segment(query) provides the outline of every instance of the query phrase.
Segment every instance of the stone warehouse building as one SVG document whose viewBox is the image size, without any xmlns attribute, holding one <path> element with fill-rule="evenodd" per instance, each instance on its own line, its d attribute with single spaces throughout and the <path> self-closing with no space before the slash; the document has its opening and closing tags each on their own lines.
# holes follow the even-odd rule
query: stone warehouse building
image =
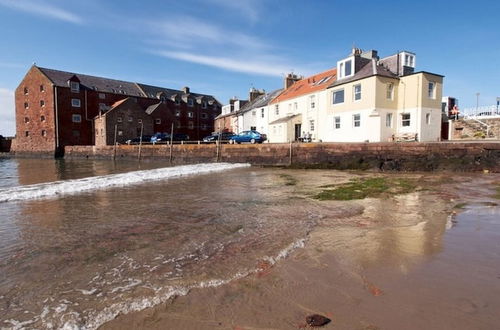
<svg viewBox="0 0 500 330">
<path fill-rule="evenodd" d="M 64 146 L 75 145 L 94 145 L 100 131 L 96 132 L 94 119 L 103 115 L 114 107 L 118 106 L 117 102 L 129 99 L 125 102 L 129 107 L 131 102 L 136 103 L 135 111 L 142 111 L 152 120 L 153 132 L 170 132 L 172 122 L 175 126 L 175 132 L 189 135 L 192 140 L 197 140 L 213 131 L 214 118 L 221 113 L 221 104 L 211 95 L 192 93 L 188 87 L 178 90 L 69 72 L 38 67 L 33 65 L 15 91 L 16 117 L 16 138 L 13 143 L 12 150 L 19 153 L 28 152 L 59 154 L 64 150 Z M 135 115 L 120 119 L 127 121 L 127 125 L 136 128 L 126 131 L 134 136 L 125 136 L 123 131 L 122 139 L 133 138 L 141 124 L 139 120 L 144 121 L 146 117 Z M 120 124 L 107 121 L 106 125 L 115 125 Z M 117 121 L 120 116 L 115 116 Z"/>
</svg>

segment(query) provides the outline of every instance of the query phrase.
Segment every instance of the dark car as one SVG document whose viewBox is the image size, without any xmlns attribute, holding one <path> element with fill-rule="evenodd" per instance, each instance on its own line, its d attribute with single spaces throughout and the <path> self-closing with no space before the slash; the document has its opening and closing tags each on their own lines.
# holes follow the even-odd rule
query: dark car
<svg viewBox="0 0 500 330">
<path fill-rule="evenodd" d="M 228 142 L 235 134 L 231 132 L 224 132 L 222 133 L 212 133 L 212 135 L 204 137 L 203 140 L 205 142 L 215 142 L 219 140 L 219 134 L 220 136 L 220 141 L 223 142 Z"/>
<path fill-rule="evenodd" d="M 173 136 L 173 141 L 188 141 L 189 139 L 189 135 L 182 133 L 174 133 Z"/>
<path fill-rule="evenodd" d="M 256 131 L 252 130 L 248 131 L 244 131 L 241 133 L 230 138 L 229 142 L 232 144 L 236 143 L 249 142 L 253 144 L 256 143 L 260 143 L 264 142 L 267 138 L 267 136 Z"/>
<path fill-rule="evenodd" d="M 137 137 L 126 141 L 126 144 L 136 144 L 141 142 L 141 137 Z M 151 140 L 152 135 L 143 135 L 142 138 L 142 143 L 149 143 Z"/>
<path fill-rule="evenodd" d="M 150 138 L 150 142 L 153 143 L 161 142 L 165 142 L 170 140 L 170 134 L 164 133 L 156 133 Z"/>
</svg>

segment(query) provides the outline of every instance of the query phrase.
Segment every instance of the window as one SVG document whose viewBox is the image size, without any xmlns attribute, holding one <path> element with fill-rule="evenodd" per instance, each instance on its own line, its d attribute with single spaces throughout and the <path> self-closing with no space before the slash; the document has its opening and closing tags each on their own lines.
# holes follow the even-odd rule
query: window
<svg viewBox="0 0 500 330">
<path fill-rule="evenodd" d="M 46 120 L 45 116 L 42 115 L 40 118 L 40 121 L 43 122 Z"/>
<path fill-rule="evenodd" d="M 314 109 L 315 107 L 315 95 L 311 95 L 313 96 L 310 96 L 310 105 L 311 109 Z M 297 105 L 297 103 L 294 104 Z"/>
<path fill-rule="evenodd" d="M 29 93 L 29 91 L 27 87 L 24 87 L 24 95 L 28 95 Z"/>
<path fill-rule="evenodd" d="M 157 125 L 161 124 L 161 119 L 160 118 L 156 118 L 155 120 L 155 124 L 159 124 Z"/>
<path fill-rule="evenodd" d="M 99 110 L 105 110 L 106 108 L 106 104 L 104 103 L 99 103 Z"/>
<path fill-rule="evenodd" d="M 391 128 L 392 126 L 392 113 L 388 113 L 387 115 L 386 113 L 386 127 L 387 127 Z"/>
<path fill-rule="evenodd" d="M 393 83 L 388 83 L 386 87 L 386 98 L 389 100 L 393 100 L 393 95 L 394 87 Z"/>
<path fill-rule="evenodd" d="M 181 113 L 181 111 L 180 110 L 176 110 L 175 115 L 176 117 L 180 117 Z"/>
<path fill-rule="evenodd" d="M 117 117 L 117 122 L 120 123 L 122 122 L 122 117 Z"/>
<path fill-rule="evenodd" d="M 315 124 L 314 120 L 310 120 L 309 122 L 310 126 L 310 131 L 313 132 L 315 128 Z"/>
<path fill-rule="evenodd" d="M 192 107 L 194 103 L 193 101 L 194 100 L 189 98 L 187 104 L 188 102 L 188 106 Z"/>
<path fill-rule="evenodd" d="M 193 121 L 189 121 L 188 124 L 188 129 L 190 129 L 190 130 L 194 129 L 194 125 Z"/>
<path fill-rule="evenodd" d="M 123 136 L 123 131 L 122 130 L 118 130 L 117 134 L 118 132 L 118 136 Z"/>
<path fill-rule="evenodd" d="M 180 121 L 176 121 L 176 128 L 181 128 L 181 122 Z"/>
<path fill-rule="evenodd" d="M 275 115 L 279 115 L 279 105 L 277 105 L 279 104 L 275 105 Z"/>
<path fill-rule="evenodd" d="M 44 85 L 40 85 L 40 92 L 45 92 Z"/>
<path fill-rule="evenodd" d="M 207 119 L 208 117 L 207 113 L 201 113 L 201 118 L 203 119 Z"/>
<path fill-rule="evenodd" d="M 81 107 L 81 103 L 80 99 L 71 99 L 71 103 L 72 107 Z"/>
<path fill-rule="evenodd" d="M 128 122 L 133 122 L 133 117 L 129 116 L 128 118 Z"/>
<path fill-rule="evenodd" d="M 45 107 L 45 103 L 44 100 L 41 100 L 40 102 L 40 106 L 43 107 Z"/>
<path fill-rule="evenodd" d="M 72 122 L 75 123 L 81 123 L 81 115 L 79 114 L 73 114 L 72 117 Z"/>
<path fill-rule="evenodd" d="M 333 92 L 333 104 L 339 104 L 344 102 L 344 90 L 342 89 Z"/>
<path fill-rule="evenodd" d="M 180 102 L 178 98 L 175 98 L 175 104 L 178 105 L 180 104 Z"/>
<path fill-rule="evenodd" d="M 207 130 L 208 128 L 207 124 L 202 124 L 201 127 L 202 130 Z"/>
<path fill-rule="evenodd" d="M 294 104 L 294 109 L 297 110 L 298 110 L 298 104 L 296 101 Z"/>
<path fill-rule="evenodd" d="M 409 54 L 405 54 L 404 60 L 404 64 L 405 66 L 414 67 L 414 56 Z"/>
<path fill-rule="evenodd" d="M 99 99 L 105 99 L 106 98 L 106 94 L 102 93 L 99 93 Z"/>
<path fill-rule="evenodd" d="M 340 129 L 341 127 L 341 120 L 340 116 L 336 116 L 335 118 L 334 116 L 334 125 L 335 129 Z"/>
<path fill-rule="evenodd" d="M 360 100 L 361 100 L 361 84 L 358 84 L 353 86 L 354 99 L 355 101 Z"/>
<path fill-rule="evenodd" d="M 256 115 L 256 110 L 253 110 L 252 112 L 252 116 L 255 117 Z"/>
<path fill-rule="evenodd" d="M 426 124 L 429 125 L 430 125 L 431 121 L 431 115 L 432 114 L 428 113 L 426 115 Z"/>
<path fill-rule="evenodd" d="M 346 76 L 346 77 L 351 75 L 352 73 L 352 62 L 353 61 L 349 60 L 345 62 L 345 72 L 344 76 Z"/>
<path fill-rule="evenodd" d="M 25 131 L 25 137 L 29 137 L 30 134 L 29 131 Z"/>
<path fill-rule="evenodd" d="M 202 108 L 205 109 L 207 108 L 207 103 L 208 102 L 204 101 L 202 103 Z"/>
<path fill-rule="evenodd" d="M 435 83 L 433 82 L 429 82 L 428 85 L 428 97 L 431 99 L 435 99 Z"/>
<path fill-rule="evenodd" d="M 402 114 L 402 126 L 405 127 L 409 127 L 410 125 L 410 114 Z"/>
<path fill-rule="evenodd" d="M 353 127 L 359 127 L 362 125 L 360 125 L 361 123 L 360 114 L 354 114 L 353 117 Z"/>
<path fill-rule="evenodd" d="M 188 112 L 188 118 L 193 118 L 194 117 L 194 113 L 192 112 Z"/>
<path fill-rule="evenodd" d="M 26 101 L 24 104 L 24 108 L 27 109 L 29 108 L 29 105 Z"/>
<path fill-rule="evenodd" d="M 73 130 L 72 133 L 73 137 L 80 137 L 80 131 L 78 130 Z"/>
<path fill-rule="evenodd" d="M 29 123 L 29 118 L 27 117 L 24 118 L 24 123 Z"/>
<path fill-rule="evenodd" d="M 78 93 L 79 93 L 80 89 L 80 84 L 77 82 L 70 81 L 72 82 L 70 82 L 71 92 Z"/>
<path fill-rule="evenodd" d="M 46 130 L 42 130 L 41 133 L 42 136 L 45 137 L 47 136 L 47 134 Z"/>
<path fill-rule="evenodd" d="M 264 118 L 265 110 L 263 107 L 261 110 L 261 118 Z"/>
<path fill-rule="evenodd" d="M 354 74 L 353 69 L 353 60 L 354 59 L 350 58 L 349 59 L 338 62 L 338 67 L 337 67 L 339 74 L 338 72 L 339 79 L 346 78 L 351 76 Z"/>
</svg>

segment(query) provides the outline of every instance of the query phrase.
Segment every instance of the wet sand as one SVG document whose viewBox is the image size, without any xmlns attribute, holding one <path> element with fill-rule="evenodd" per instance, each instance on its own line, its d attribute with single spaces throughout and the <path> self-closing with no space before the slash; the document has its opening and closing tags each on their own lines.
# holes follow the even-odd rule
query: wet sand
<svg viewBox="0 0 500 330">
<path fill-rule="evenodd" d="M 100 329 L 306 329 L 305 319 L 307 315 L 317 313 L 329 317 L 333 321 L 323 329 L 498 329 L 498 312 L 500 308 L 500 213 L 497 199 L 491 197 L 500 180 L 497 174 L 451 175 L 410 174 L 421 182 L 427 182 L 423 191 L 406 194 L 351 201 L 311 201 L 306 207 L 320 219 L 306 238 L 305 245 L 274 265 L 264 262 L 257 265 L 259 271 L 246 277 L 215 288 L 192 289 L 187 295 L 174 297 L 166 303 L 141 311 L 119 316 L 114 320 L 103 325 Z M 284 171 L 299 182 L 294 188 L 297 195 L 304 195 L 330 176 L 331 180 L 343 180 L 337 171 L 330 174 L 310 175 L 302 171 Z"/>
</svg>

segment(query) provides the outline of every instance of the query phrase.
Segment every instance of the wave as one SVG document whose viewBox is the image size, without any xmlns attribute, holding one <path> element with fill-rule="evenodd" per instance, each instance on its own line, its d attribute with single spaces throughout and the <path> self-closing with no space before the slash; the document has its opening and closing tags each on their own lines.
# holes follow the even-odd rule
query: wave
<svg viewBox="0 0 500 330">
<path fill-rule="evenodd" d="M 249 167 L 250 164 L 209 163 L 208 163 L 189 165 L 147 170 L 135 171 L 124 173 L 90 177 L 79 179 L 59 181 L 0 189 L 0 203 L 4 202 L 28 200 L 53 197 L 110 188 L 113 187 L 133 185 L 172 178 L 210 173 L 245 167 Z"/>
</svg>

